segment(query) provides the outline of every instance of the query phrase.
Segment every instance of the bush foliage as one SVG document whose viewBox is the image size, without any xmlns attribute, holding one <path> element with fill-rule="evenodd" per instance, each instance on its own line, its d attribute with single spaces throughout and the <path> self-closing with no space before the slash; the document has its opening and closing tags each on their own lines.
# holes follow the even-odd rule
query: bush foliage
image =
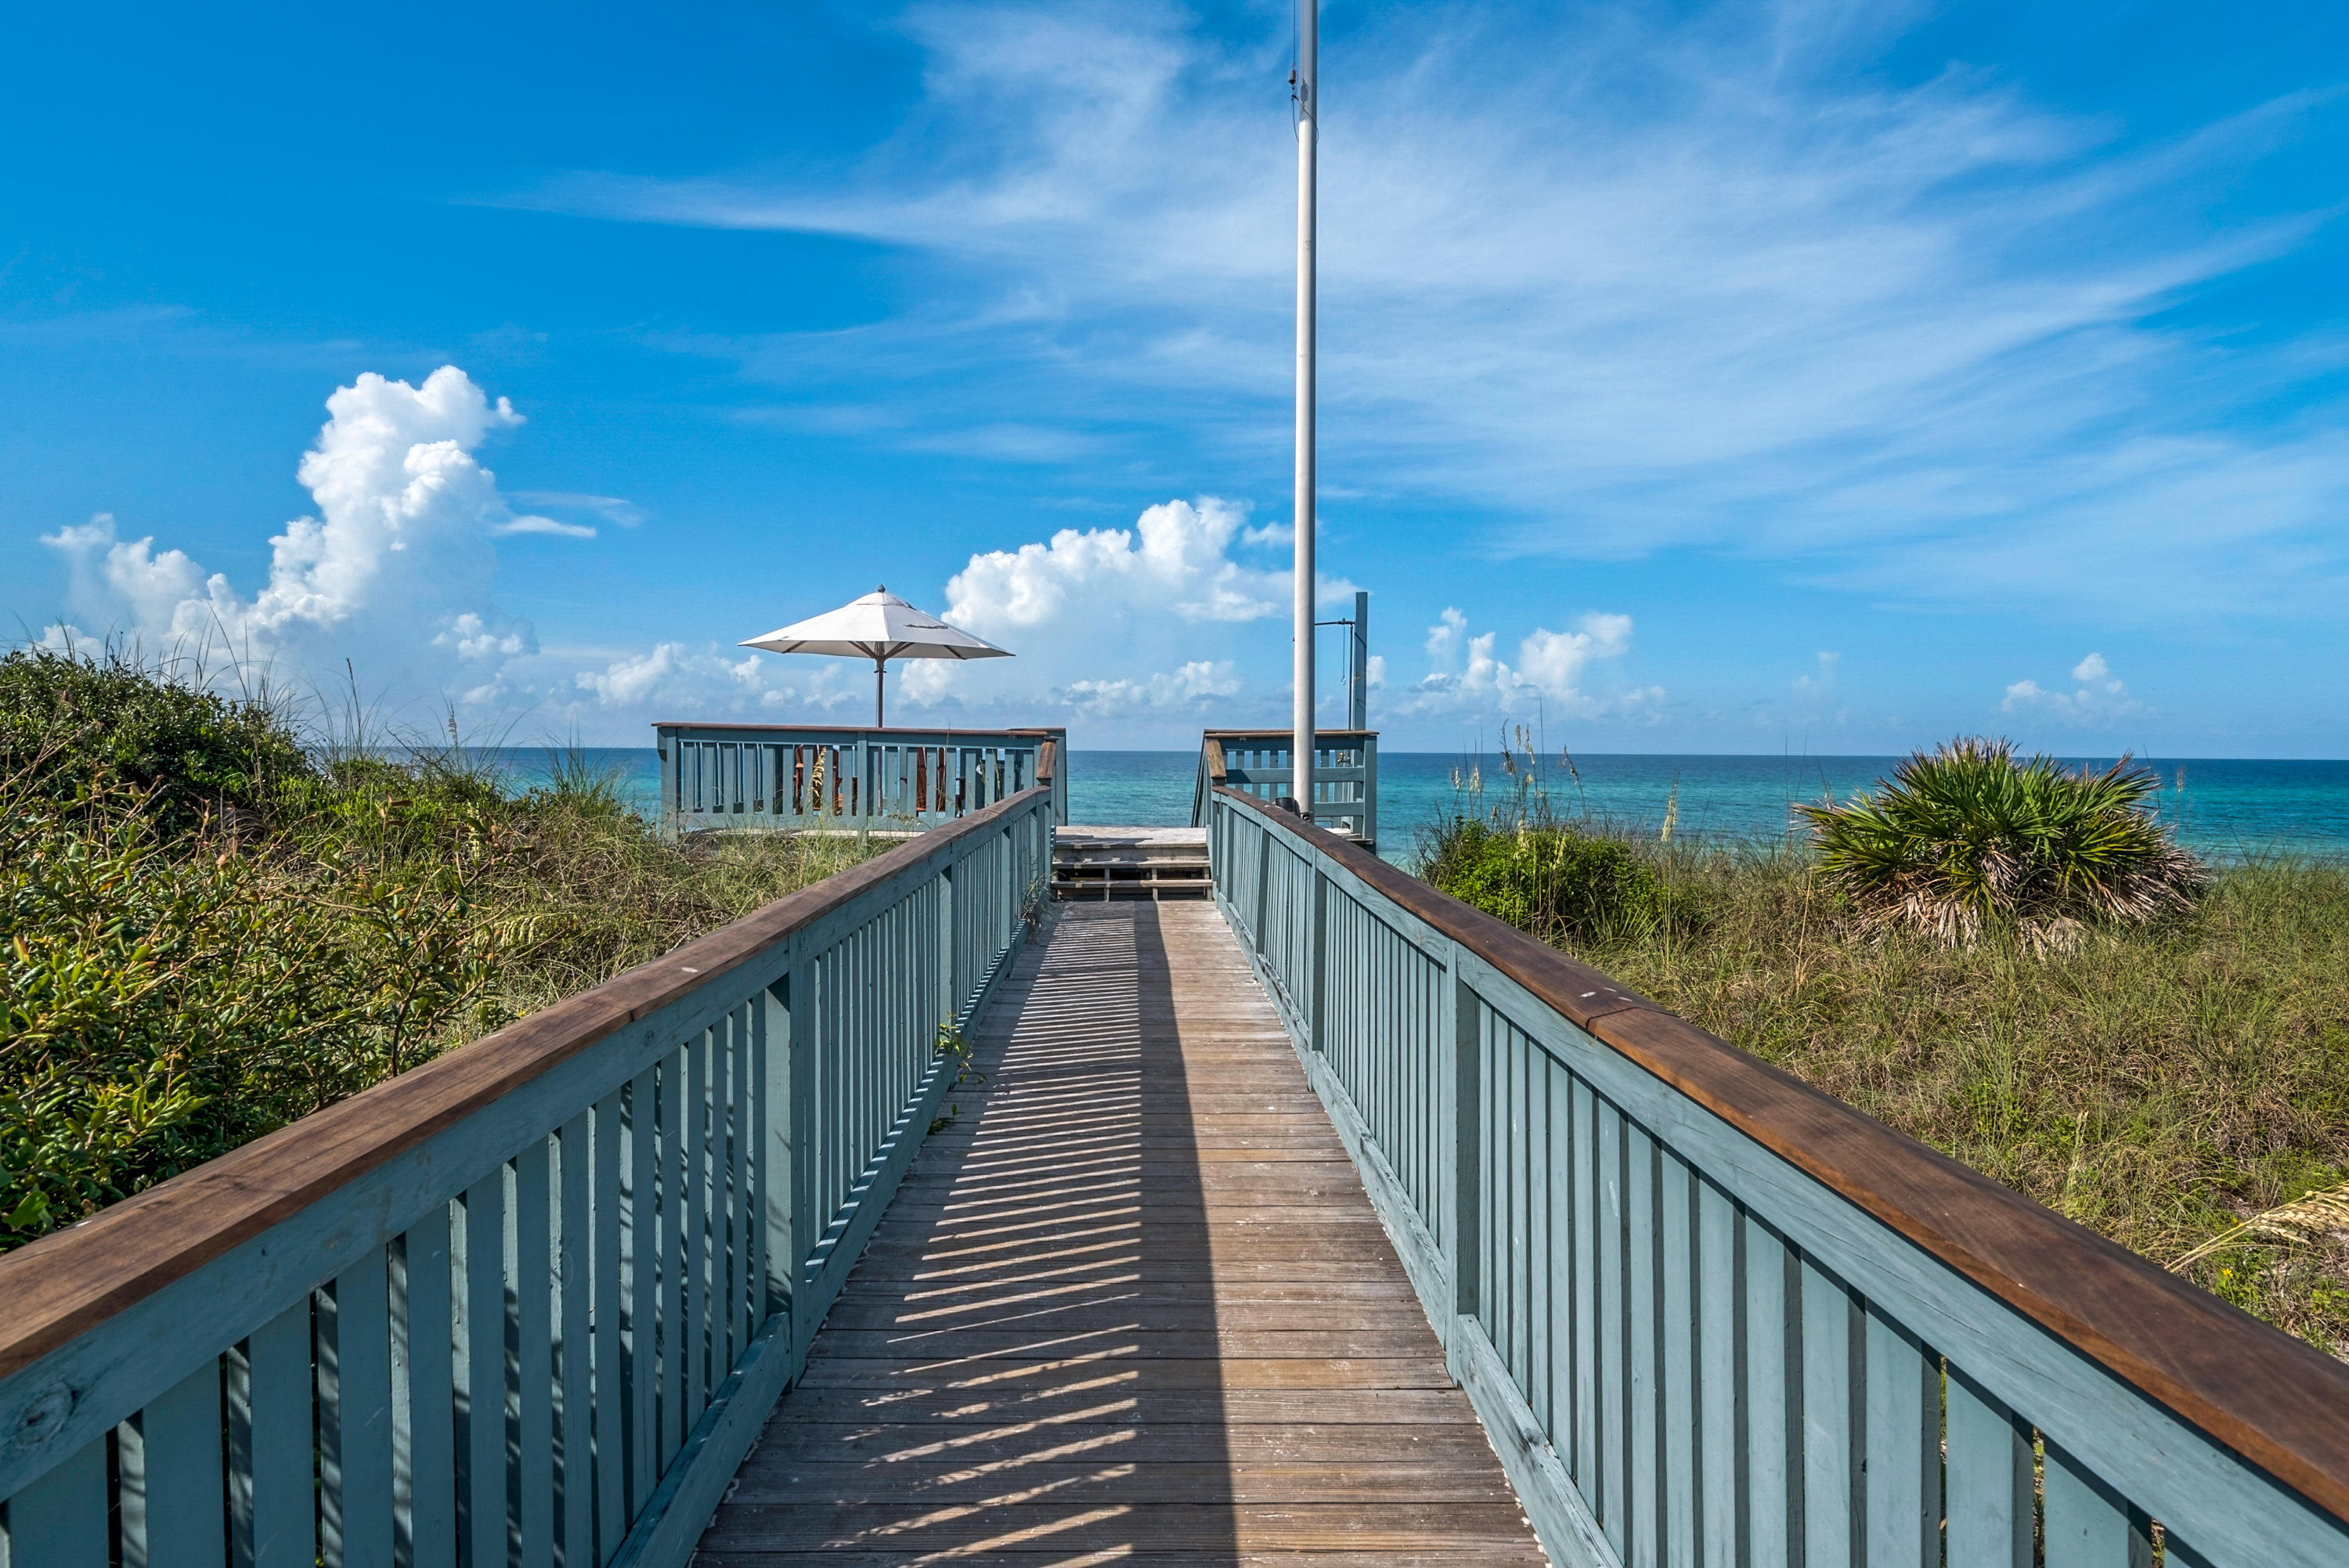
<svg viewBox="0 0 2349 1568">
<path fill-rule="evenodd" d="M 22 1243 L 564 995 L 591 985 L 861 858 L 869 847 L 854 840 L 759 840 L 671 844 L 627 808 L 614 781 L 580 766 L 558 767 L 549 787 L 519 795 L 452 748 L 316 755 L 282 715 L 259 703 L 230 701 L 122 661 L 25 651 L 0 659 L 0 1251 Z"/>
<path fill-rule="evenodd" d="M 1698 914 L 1692 901 L 1667 882 L 1625 842 L 1559 823 L 1498 828 L 1470 819 L 1460 818 L 1434 832 L 1422 873 L 1439 889 L 1538 937 L 1555 943 L 1606 937 L 1646 935 L 1694 923 Z"/>
<path fill-rule="evenodd" d="M 239 812 L 262 812 L 275 803 L 281 789 L 313 778 L 312 760 L 266 697 L 243 703 L 148 668 L 110 648 L 96 657 L 31 647 L 0 657 L 0 778 L 13 779 L 20 794 L 37 794 L 61 803 L 75 799 L 98 776 L 144 794 L 147 814 L 167 833 L 187 832 L 206 820 L 233 820 Z"/>
</svg>

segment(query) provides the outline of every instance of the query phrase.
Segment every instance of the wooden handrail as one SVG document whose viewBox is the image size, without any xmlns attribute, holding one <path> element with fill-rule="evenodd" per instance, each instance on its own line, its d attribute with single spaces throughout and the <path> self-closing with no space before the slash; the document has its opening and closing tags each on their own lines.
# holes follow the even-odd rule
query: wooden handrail
<svg viewBox="0 0 2349 1568">
<path fill-rule="evenodd" d="M 0 1257 L 0 1379 L 12 1375 L 113 1316 L 622 1029 L 690 994 L 905 870 L 993 825 L 1044 789 L 1028 789 L 775 903 L 652 961 L 107 1208 L 92 1218 Z"/>
<path fill-rule="evenodd" d="M 1222 787 L 1228 775 L 1222 747 L 1219 740 L 1211 736 L 1203 742 L 1202 761 L 1209 779 L 1214 786 Z"/>
<path fill-rule="evenodd" d="M 1203 731 L 1203 738 L 1211 740 L 1260 738 L 1268 740 L 1286 742 L 1290 738 L 1291 731 L 1268 729 L 1207 729 Z M 1376 736 L 1379 732 L 1372 729 L 1316 729 L 1317 743 L 1321 738 L 1335 740 L 1361 739 Z"/>
<path fill-rule="evenodd" d="M 2288 1486 L 2336 1520 L 2349 1523 L 2349 1367 L 2111 1242 L 1691 1024 L 1584 964 L 1383 862 L 1341 837 L 1311 826 L 1237 789 L 1218 793 L 1311 846 L 1414 917 L 1469 951 L 1594 1037 L 1891 1229 L 2086 1357 Z"/>
<path fill-rule="evenodd" d="M 1050 732 L 1030 728 L 1000 729 L 966 729 L 948 727 L 891 726 L 878 728 L 858 725 L 777 725 L 735 722 L 709 722 L 698 720 L 665 720 L 653 722 L 653 728 L 747 732 L 771 734 L 817 734 L 833 736 L 847 734 L 885 736 L 896 734 L 983 738 L 997 739 L 1032 739 L 1049 736 Z"/>
</svg>

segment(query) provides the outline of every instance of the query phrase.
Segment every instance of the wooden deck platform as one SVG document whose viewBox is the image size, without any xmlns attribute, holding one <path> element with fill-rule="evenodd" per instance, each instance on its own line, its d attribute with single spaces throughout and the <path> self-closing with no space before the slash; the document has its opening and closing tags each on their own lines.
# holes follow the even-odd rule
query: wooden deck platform
<svg viewBox="0 0 2349 1568">
<path fill-rule="evenodd" d="M 1545 1559 L 1338 1140 L 1216 906 L 1122 902 L 1062 906 L 978 1026 L 977 1061 L 988 1081 L 955 1091 L 953 1124 L 928 1140 L 813 1347 L 803 1380 L 784 1398 L 699 1545 L 702 1568 L 753 1568 L 803 1557 L 861 1564 L 930 1562 L 1257 1563 L 1337 1553 L 1368 1565 L 1544 1563 Z"/>
</svg>

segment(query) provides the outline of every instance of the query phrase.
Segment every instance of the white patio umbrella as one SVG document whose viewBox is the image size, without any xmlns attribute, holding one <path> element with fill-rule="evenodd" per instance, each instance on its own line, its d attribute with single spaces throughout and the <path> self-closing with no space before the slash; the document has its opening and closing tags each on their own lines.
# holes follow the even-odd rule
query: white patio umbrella
<svg viewBox="0 0 2349 1568">
<path fill-rule="evenodd" d="M 971 659 L 1012 656 L 1009 651 L 955 628 L 885 591 L 885 585 L 840 608 L 740 643 L 745 646 L 784 654 L 813 654 L 873 659 L 876 668 L 876 728 L 884 725 L 884 685 L 886 661 L 895 658 Z"/>
</svg>

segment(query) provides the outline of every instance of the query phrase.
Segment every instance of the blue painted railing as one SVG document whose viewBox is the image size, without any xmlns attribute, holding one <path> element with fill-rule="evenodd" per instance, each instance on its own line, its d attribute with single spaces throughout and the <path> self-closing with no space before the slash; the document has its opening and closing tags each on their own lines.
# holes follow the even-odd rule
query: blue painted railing
<svg viewBox="0 0 2349 1568">
<path fill-rule="evenodd" d="M 1043 781 L 1050 785 L 1056 822 L 1067 821 L 1066 731 L 1056 727 L 1000 731 L 665 723 L 655 725 L 662 772 L 662 821 L 671 832 L 747 828 L 874 830 L 918 830 L 952 820 Z"/>
<path fill-rule="evenodd" d="M 926 1130 L 956 1067 L 936 1037 L 981 1009 L 1038 912 L 1052 858 L 1053 792 L 1031 787 L 565 1002 L 0 1259 L 0 1565 L 21 1568 L 673 1568 L 687 1557 Z"/>
<path fill-rule="evenodd" d="M 2349 1548 L 2349 1369 L 2072 1223 L 1729 1047 L 1540 944 L 1254 799 L 1226 789 L 1212 797 L 1209 834 L 1215 891 L 1350 1149 L 1438 1333 L 1547 1547 L 1560 1564 L 1791 1568 L 2137 1568 L 2162 1557 L 2178 1568 L 2341 1568 Z"/>
<path fill-rule="evenodd" d="M 1316 732 L 1311 817 L 1316 825 L 1349 836 L 1374 849 L 1377 841 L 1378 733 L 1365 728 Z M 1217 789 L 1229 789 L 1269 802 L 1294 794 L 1293 735 L 1285 731 L 1210 730 L 1204 733 L 1195 788 L 1193 827 L 1206 826 L 1211 799 Z"/>
</svg>

